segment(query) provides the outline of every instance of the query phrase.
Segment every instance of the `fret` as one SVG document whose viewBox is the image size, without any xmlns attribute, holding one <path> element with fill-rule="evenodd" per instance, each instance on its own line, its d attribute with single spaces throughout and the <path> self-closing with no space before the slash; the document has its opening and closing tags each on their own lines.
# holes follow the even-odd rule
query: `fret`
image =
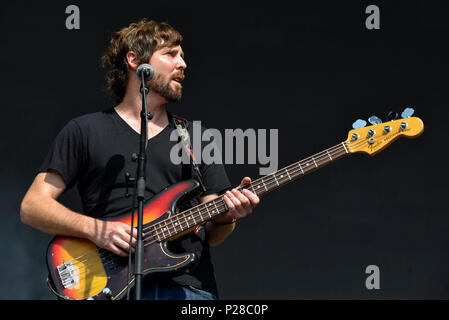
<svg viewBox="0 0 449 320">
<path fill-rule="evenodd" d="M 313 156 L 312 155 L 312 159 L 314 163 L 316 168 L 318 168 L 318 167 Z"/>
<path fill-rule="evenodd" d="M 172 234 L 176 234 L 176 230 L 175 219 L 176 216 L 174 216 L 167 220 L 168 224 L 169 222 L 169 226 L 168 228 L 169 230 L 173 229 L 173 231 L 170 231 L 174 233 Z"/>
<path fill-rule="evenodd" d="M 186 223 L 186 229 L 189 229 L 190 226 L 186 216 L 184 213 L 184 219 Z M 190 210 L 189 211 L 190 213 Z"/>
<path fill-rule="evenodd" d="M 165 221 L 165 231 L 166 229 L 169 235 L 170 236 L 171 236 L 170 227 L 167 225 L 168 219 Z"/>
<path fill-rule="evenodd" d="M 278 184 L 279 187 L 284 181 L 283 182 L 284 177 L 284 174 L 281 174 L 280 172 L 277 174 L 278 176 L 277 178 Z"/>
<path fill-rule="evenodd" d="M 291 180 L 292 180 L 291 176 L 289 174 L 287 169 L 285 170 L 287 175 L 290 181 Z"/>
<path fill-rule="evenodd" d="M 329 152 L 329 151 L 326 150 L 327 153 L 331 161 L 333 160 Z"/>
<path fill-rule="evenodd" d="M 221 201 L 222 201 L 224 207 L 224 211 L 223 212 L 229 211 L 228 210 L 229 208 L 227 206 L 225 201 L 223 197 L 221 197 Z"/>
<path fill-rule="evenodd" d="M 301 166 L 300 162 L 298 162 L 298 165 L 301 170 L 303 175 L 304 175 L 304 172 Z"/>
<path fill-rule="evenodd" d="M 257 186 L 257 190 L 255 190 L 256 192 L 257 195 L 258 193 L 257 192 L 261 187 L 260 182 Z"/>
<path fill-rule="evenodd" d="M 196 221 L 193 213 L 192 212 L 191 218 L 193 219 L 194 223 L 194 225 L 196 225 Z M 199 207 L 197 207 L 198 213 L 199 211 Z M 201 217 L 201 214 L 200 215 Z M 189 218 L 190 220 L 190 217 Z"/>
<path fill-rule="evenodd" d="M 264 179 L 265 178 L 262 178 L 262 182 L 264 187 L 267 192 L 268 190 L 265 184 Z"/>
<path fill-rule="evenodd" d="M 175 216 L 175 220 L 174 225 L 175 233 L 178 233 L 178 231 L 181 231 L 176 229 L 180 226 L 179 218 L 178 216 Z M 182 231 L 182 228 L 181 229 Z"/>
<path fill-rule="evenodd" d="M 309 163 L 307 161 L 305 164 L 305 165 L 306 170 L 309 166 Z"/>
<path fill-rule="evenodd" d="M 342 156 L 343 156 L 342 152 L 343 152 L 347 153 L 346 152 L 339 144 L 338 149 L 334 150 L 331 152 L 333 157 L 333 160 L 335 160 L 341 157 Z"/>
<path fill-rule="evenodd" d="M 204 204 L 203 204 L 197 207 L 197 211 L 199 215 L 199 219 L 197 218 L 198 221 L 195 222 L 196 226 L 199 223 L 201 223 L 203 218 L 203 215 L 201 211 L 202 211 L 205 207 L 207 211 L 207 206 Z"/>
<path fill-rule="evenodd" d="M 214 208 L 215 206 L 215 211 L 211 212 L 214 213 L 214 216 L 220 213 L 220 211 L 217 206 L 215 202 L 215 200 L 213 200 Z"/>
<path fill-rule="evenodd" d="M 156 235 L 157 239 L 157 241 L 159 241 L 160 243 L 161 239 L 159 233 L 158 231 L 157 233 L 155 228 L 153 228 L 153 234 Z"/>
<path fill-rule="evenodd" d="M 342 142 L 342 144 L 347 154 L 348 153 L 349 153 L 345 145 L 345 142 Z"/>
<path fill-rule="evenodd" d="M 278 187 L 279 185 L 279 183 L 278 182 L 275 174 L 273 174 L 274 179 L 277 185 Z"/>
<path fill-rule="evenodd" d="M 282 175 L 281 174 L 281 178 L 287 180 L 284 182 L 290 181 L 291 179 L 288 173 L 288 170 L 286 169 L 284 169 L 284 171 Z"/>
<path fill-rule="evenodd" d="M 209 205 L 206 204 L 205 207 L 208 214 L 210 218 L 212 218 L 211 214 L 210 214 L 208 206 L 210 206 L 211 204 L 210 202 Z"/>
<path fill-rule="evenodd" d="M 194 222 L 191 226 L 189 222 L 189 227 L 193 226 L 194 225 L 195 225 L 195 219 L 193 217 L 193 211 L 189 217 L 188 215 L 188 219 L 191 220 L 193 220 Z"/>
<path fill-rule="evenodd" d="M 162 237 L 165 238 L 165 234 L 164 229 L 165 229 L 162 224 L 163 224 L 164 221 L 162 221 L 160 226 L 162 234 Z"/>
</svg>

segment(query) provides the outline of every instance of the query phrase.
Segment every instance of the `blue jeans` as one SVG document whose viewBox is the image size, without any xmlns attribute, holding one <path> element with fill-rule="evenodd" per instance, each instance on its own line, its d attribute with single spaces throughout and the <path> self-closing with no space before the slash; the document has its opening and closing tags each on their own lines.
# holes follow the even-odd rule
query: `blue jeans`
<svg viewBox="0 0 449 320">
<path fill-rule="evenodd" d="M 195 288 L 191 286 L 181 286 L 174 284 L 153 284 L 142 287 L 141 298 L 143 300 L 215 300 L 218 298 L 216 296 L 206 291 Z"/>
</svg>

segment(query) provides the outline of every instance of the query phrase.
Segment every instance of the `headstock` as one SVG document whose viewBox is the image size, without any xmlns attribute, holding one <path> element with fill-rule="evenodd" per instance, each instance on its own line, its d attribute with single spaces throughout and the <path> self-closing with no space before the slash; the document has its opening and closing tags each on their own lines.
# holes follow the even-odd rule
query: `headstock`
<svg viewBox="0 0 449 320">
<path fill-rule="evenodd" d="M 424 125 L 421 119 L 416 117 L 410 117 L 413 113 L 413 109 L 407 107 L 402 114 L 404 118 L 381 123 L 379 118 L 372 116 L 368 121 L 374 125 L 365 127 L 366 122 L 363 120 L 357 120 L 353 125 L 354 129 L 349 131 L 347 140 L 345 142 L 349 153 L 364 152 L 373 155 L 381 151 L 398 138 L 402 136 L 413 138 L 418 136 L 424 131 Z M 391 119 L 391 112 L 387 118 L 387 119 Z"/>
</svg>

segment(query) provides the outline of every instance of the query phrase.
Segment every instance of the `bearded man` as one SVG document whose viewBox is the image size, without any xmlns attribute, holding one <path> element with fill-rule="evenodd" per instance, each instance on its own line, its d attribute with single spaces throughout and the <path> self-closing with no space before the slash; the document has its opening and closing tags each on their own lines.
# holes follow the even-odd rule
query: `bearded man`
<svg viewBox="0 0 449 320">
<path fill-rule="evenodd" d="M 154 67 L 154 77 L 148 82 L 149 92 L 146 97 L 148 112 L 153 114 L 152 120 L 148 122 L 148 134 L 145 200 L 149 200 L 169 186 L 183 180 L 195 178 L 190 165 L 174 165 L 170 159 L 170 150 L 176 142 L 170 141 L 171 131 L 176 130 L 172 114 L 166 110 L 166 103 L 180 101 L 182 94 L 182 85 L 187 67 L 181 45 L 183 39 L 179 32 L 167 23 L 141 20 L 113 34 L 106 52 L 102 59 L 102 65 L 107 71 L 107 89 L 116 102 L 111 108 L 78 117 L 68 122 L 56 138 L 23 200 L 20 212 L 22 222 L 49 234 L 81 238 L 86 239 L 117 256 L 126 257 L 137 239 L 137 229 L 124 222 L 103 219 L 122 215 L 130 211 L 131 201 L 125 196 L 128 185 L 125 174 L 136 173 L 137 164 L 130 156 L 139 149 L 139 138 L 141 122 L 142 99 L 140 91 L 141 81 L 135 73 L 139 65 L 147 63 Z M 259 202 L 259 198 L 249 190 L 235 188 L 231 190 L 228 178 L 221 164 L 201 164 L 199 167 L 205 192 L 188 203 L 189 207 L 210 201 L 225 192 L 224 199 L 229 210 L 215 217 L 191 232 L 173 241 L 173 247 L 186 252 L 194 252 L 199 257 L 196 266 L 187 272 L 171 276 L 144 280 L 142 299 L 216 299 L 218 294 L 209 247 L 221 244 L 233 231 L 237 220 L 248 215 Z M 83 212 L 76 212 L 62 205 L 58 200 L 61 194 L 76 185 L 81 196 Z M 247 176 L 241 181 L 241 186 L 249 184 L 251 180 Z M 191 128 L 191 121 L 187 121 L 187 128 Z"/>
</svg>

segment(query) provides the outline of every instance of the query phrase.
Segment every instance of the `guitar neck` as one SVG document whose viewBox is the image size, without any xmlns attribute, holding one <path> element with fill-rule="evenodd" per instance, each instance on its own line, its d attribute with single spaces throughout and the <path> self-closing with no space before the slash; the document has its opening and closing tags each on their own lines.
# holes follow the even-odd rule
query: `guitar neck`
<svg viewBox="0 0 449 320">
<path fill-rule="evenodd" d="M 305 159 L 292 164 L 273 173 L 253 181 L 252 183 L 244 187 L 260 197 L 282 186 L 330 163 L 348 154 L 349 154 L 345 141 L 337 145 Z M 171 238 L 183 232 L 199 225 L 228 210 L 222 195 L 215 199 L 182 212 L 163 221 L 155 225 L 153 232 L 156 233 L 156 238 L 161 241 Z"/>
</svg>

